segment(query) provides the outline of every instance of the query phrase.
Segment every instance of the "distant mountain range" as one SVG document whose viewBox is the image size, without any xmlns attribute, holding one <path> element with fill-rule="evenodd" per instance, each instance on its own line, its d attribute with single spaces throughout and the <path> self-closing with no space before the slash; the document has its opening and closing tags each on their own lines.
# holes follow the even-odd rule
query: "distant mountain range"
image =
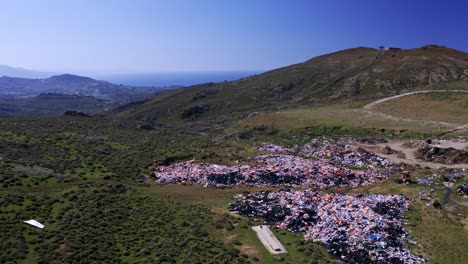
<svg viewBox="0 0 468 264">
<path fill-rule="evenodd" d="M 44 79 L 34 79 L 11 77 L 4 76 L 0 78 L 0 97 L 7 98 L 18 98 L 31 97 L 43 94 L 59 94 L 66 95 L 93 96 L 98 99 L 121 103 L 125 103 L 143 99 L 162 90 L 161 88 L 151 87 L 139 87 L 120 85 L 116 85 L 106 81 L 100 81 L 87 77 L 67 74 L 57 75 Z"/>
<path fill-rule="evenodd" d="M 0 78 L 0 116 L 52 116 L 61 115 L 68 111 L 77 111 L 89 114 L 93 114 L 104 111 L 110 108 L 145 99 L 163 90 L 165 88 L 149 87 L 140 87 L 121 85 L 116 85 L 106 81 L 101 81 L 86 77 L 68 74 L 62 74 L 43 79 L 35 79 L 4 76 Z"/>
<path fill-rule="evenodd" d="M 222 120 L 234 115 L 241 116 L 259 111 L 272 111 L 283 108 L 306 107 L 338 102 L 347 102 L 364 101 L 416 90 L 436 88 L 443 84 L 466 89 L 468 81 L 468 54 L 461 51 L 434 45 L 428 45 L 420 48 L 412 49 L 391 48 L 386 50 L 358 47 L 316 57 L 301 63 L 232 81 L 208 82 L 181 89 L 171 89 L 167 91 L 157 88 L 116 85 L 106 81 L 99 81 L 91 78 L 68 74 L 58 75 L 43 79 L 32 79 L 0 76 L 0 98 L 13 99 L 33 97 L 42 94 L 56 94 L 82 96 L 90 96 L 121 107 L 107 112 L 127 119 L 151 121 L 178 120 Z M 42 99 L 51 100 L 50 96 Z M 102 105 L 101 101 L 96 105 Z"/>
<path fill-rule="evenodd" d="M 215 82 L 220 82 L 236 80 L 254 75 L 260 73 L 260 71 L 219 71 L 217 72 L 166 72 L 152 73 L 130 74 L 113 74 L 92 76 L 98 79 L 107 80 L 113 83 L 137 86 L 155 86 L 159 87 L 182 86 L 188 86 L 202 83 Z"/>
<path fill-rule="evenodd" d="M 203 83 L 212 82 L 222 82 L 235 80 L 260 73 L 260 71 L 214 71 L 212 72 L 165 72 L 122 74 L 107 74 L 89 73 L 83 74 L 98 80 L 105 80 L 115 84 L 121 84 L 129 86 L 160 87 L 187 86 Z M 55 75 L 59 75 L 59 73 L 45 72 L 20 68 L 16 68 L 5 65 L 0 65 L 0 77 L 4 76 L 20 78 L 39 79 L 49 78 Z"/>
<path fill-rule="evenodd" d="M 53 73 L 52 73 L 37 71 L 20 68 L 17 68 L 5 65 L 0 65 L 0 76 L 6 76 L 22 78 L 35 78 L 33 79 L 40 78 L 46 78 L 50 77 L 55 74 Z"/>
</svg>

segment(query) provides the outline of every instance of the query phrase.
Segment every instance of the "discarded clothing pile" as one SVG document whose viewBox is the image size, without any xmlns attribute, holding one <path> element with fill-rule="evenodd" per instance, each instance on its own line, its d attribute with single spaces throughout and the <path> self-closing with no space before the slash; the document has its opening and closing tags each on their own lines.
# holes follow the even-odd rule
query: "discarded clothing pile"
<svg viewBox="0 0 468 264">
<path fill-rule="evenodd" d="M 417 181 L 419 185 L 434 185 L 436 184 L 436 180 L 438 176 L 437 174 L 432 174 L 424 177 L 422 176 L 417 178 Z"/>
<path fill-rule="evenodd" d="M 169 166 L 160 166 L 155 168 L 154 173 L 157 183 L 183 183 L 198 184 L 206 186 L 225 187 L 240 185 L 249 186 L 314 186 L 322 188 L 353 186 L 359 186 L 374 183 L 387 177 L 387 174 L 381 170 L 377 170 L 373 167 L 361 170 L 351 169 L 344 166 L 336 166 L 328 160 L 324 159 L 320 160 L 312 160 L 290 155 L 261 155 L 251 159 L 258 165 L 241 165 L 231 166 L 202 163 L 197 163 L 190 161 L 176 164 Z"/>
<path fill-rule="evenodd" d="M 347 145 L 339 144 L 334 144 L 325 139 L 315 139 L 297 150 L 299 155 L 307 158 L 322 159 L 329 159 L 329 161 L 336 165 L 352 166 L 359 167 L 368 166 L 372 168 L 385 168 L 392 165 L 391 161 L 360 148 L 355 151 L 345 147 Z"/>
<path fill-rule="evenodd" d="M 411 254 L 404 246 L 404 239 L 410 237 L 403 227 L 402 219 L 409 206 L 409 199 L 401 195 L 359 195 L 353 196 L 342 194 L 328 194 L 315 191 L 297 191 L 286 190 L 277 192 L 261 192 L 246 194 L 239 194 L 234 197 L 237 201 L 231 204 L 229 210 L 234 213 L 238 213 L 253 219 L 261 220 L 268 224 L 276 224 L 280 228 L 296 232 L 303 232 L 306 239 L 323 242 L 330 253 L 348 263 L 424 263 L 425 259 Z"/>
<path fill-rule="evenodd" d="M 468 183 L 465 183 L 461 185 L 457 188 L 457 193 L 460 195 L 465 197 L 468 196 Z"/>
<path fill-rule="evenodd" d="M 447 168 L 443 167 L 438 170 L 438 174 L 442 176 L 444 181 L 456 182 L 457 181 L 463 179 L 468 179 L 468 169 L 462 168 Z"/>
</svg>

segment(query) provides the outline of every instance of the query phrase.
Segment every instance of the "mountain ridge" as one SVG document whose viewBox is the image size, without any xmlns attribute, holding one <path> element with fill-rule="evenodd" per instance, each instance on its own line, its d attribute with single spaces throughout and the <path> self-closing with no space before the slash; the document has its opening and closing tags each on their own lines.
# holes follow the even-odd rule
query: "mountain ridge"
<svg viewBox="0 0 468 264">
<path fill-rule="evenodd" d="M 47 79 L 59 81 L 96 81 L 95 79 L 88 77 L 77 75 L 65 73 L 66 74 L 54 75 L 48 78 Z"/>
<path fill-rule="evenodd" d="M 70 74 L 61 74 L 42 79 L 35 79 L 14 77 L 4 76 L 0 77 L 0 97 L 4 97 L 15 98 L 37 96 L 40 94 L 48 94 L 46 93 L 71 95 L 90 96 L 114 102 L 125 103 L 142 99 L 163 89 L 152 87 L 138 87 L 112 84 L 111 82 L 96 80 L 88 77 Z"/>
<path fill-rule="evenodd" d="M 269 111 L 287 107 L 310 106 L 340 101 L 357 101 L 375 99 L 391 95 L 418 90 L 429 85 L 435 85 L 452 82 L 468 82 L 468 53 L 436 45 L 427 45 L 420 48 L 408 49 L 391 48 L 384 50 L 362 47 L 352 48 L 318 56 L 302 62 L 231 82 L 199 84 L 187 88 L 163 92 L 140 104 L 120 108 L 112 113 L 118 117 L 143 120 L 187 121 L 200 119 L 219 120 L 233 114 L 243 115 L 255 111 Z"/>
<path fill-rule="evenodd" d="M 26 69 L 19 67 L 12 67 L 8 65 L 0 65 L 0 77 L 3 76 L 8 76 L 22 78 L 30 78 L 34 79 L 43 78 L 47 78 L 53 75 L 53 73 L 38 71 L 27 69 Z"/>
</svg>

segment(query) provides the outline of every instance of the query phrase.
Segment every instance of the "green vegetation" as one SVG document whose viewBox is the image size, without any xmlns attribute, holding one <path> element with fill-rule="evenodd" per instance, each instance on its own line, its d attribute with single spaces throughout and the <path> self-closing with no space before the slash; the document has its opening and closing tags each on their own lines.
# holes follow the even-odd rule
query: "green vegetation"
<svg viewBox="0 0 468 264">
<path fill-rule="evenodd" d="M 245 191 L 258 191 L 258 188 L 232 189 L 208 189 L 198 186 L 169 185 L 165 186 L 155 185 L 146 180 L 154 165 L 172 163 L 193 158 L 203 161 L 230 164 L 254 154 L 252 147 L 262 141 L 272 141 L 288 146 L 303 144 L 317 135 L 392 136 L 396 133 L 382 122 L 383 130 L 362 125 L 352 126 L 349 120 L 328 118 L 326 112 L 354 110 L 355 105 L 338 105 L 325 108 L 301 109 L 262 114 L 241 120 L 231 126 L 209 128 L 206 135 L 190 132 L 191 122 L 179 127 L 156 126 L 151 130 L 139 128 L 141 123 L 95 117 L 91 118 L 73 117 L 47 118 L 0 118 L 1 131 L 0 138 L 0 195 L 2 195 L 1 218 L 5 224 L 2 230 L 2 240 L 7 241 L 2 249 L 2 262 L 19 260 L 24 263 L 72 263 L 81 258 L 86 262 L 168 263 L 173 262 L 182 263 L 192 257 L 203 263 L 249 262 L 256 263 L 334 263 L 322 245 L 305 241 L 298 235 L 273 229 L 288 250 L 288 254 L 275 258 L 264 249 L 250 228 L 255 223 L 243 218 L 227 214 L 227 207 L 233 195 Z M 445 229 L 453 231 L 444 233 L 444 242 L 458 241 L 449 251 L 443 244 L 433 244 L 424 229 L 413 229 L 415 240 L 421 243 L 423 249 L 412 247 L 414 251 L 437 260 L 446 258 L 457 264 L 456 255 L 466 243 L 460 236 L 464 231 L 455 220 L 443 218 L 431 211 L 425 213 L 425 207 L 416 205 L 410 215 L 410 221 L 416 223 L 418 214 L 424 215 L 424 219 L 432 219 L 424 228 L 436 225 L 437 234 Z M 416 188 L 387 183 L 364 190 L 346 190 L 353 192 L 404 193 L 410 197 L 414 196 Z M 44 223 L 47 229 L 37 230 L 21 222 L 32 217 Z M 407 133 L 408 137 L 426 136 L 423 129 Z M 322 118 L 323 123 L 315 126 L 309 124 L 311 118 Z M 238 132 L 248 130 L 243 137 Z M 195 252 L 183 251 L 188 248 Z"/>
<path fill-rule="evenodd" d="M 185 133 L 175 134 L 164 129 L 160 129 L 149 131 L 133 128 L 128 124 L 129 128 L 104 119 L 94 118 L 65 117 L 61 118 L 16 118 L 1 119 L 0 124 L 3 129 L 0 138 L 1 156 L 5 162 L 31 166 L 43 167 L 52 170 L 49 174 L 56 173 L 91 178 L 95 178 L 111 174 L 114 179 L 126 179 L 139 178 L 149 172 L 148 168 L 155 163 L 173 162 L 179 160 L 195 157 L 200 159 L 217 156 L 211 149 L 216 149 L 219 153 L 221 146 L 210 148 L 207 140 L 200 136 Z"/>
<path fill-rule="evenodd" d="M 178 201 L 184 203 L 202 205 L 209 207 L 213 213 L 214 212 L 221 216 L 217 221 L 221 221 L 228 222 L 227 226 L 232 226 L 217 235 L 224 237 L 225 241 L 243 252 L 249 255 L 254 262 L 265 263 L 278 263 L 278 260 L 266 250 L 257 237 L 255 232 L 251 230 L 251 226 L 261 224 L 258 222 L 254 222 L 240 216 L 228 214 L 227 208 L 229 203 L 235 201 L 231 198 L 236 194 L 244 192 L 251 192 L 263 190 L 278 190 L 274 188 L 265 187 L 259 188 L 244 188 L 226 189 L 206 188 L 199 186 L 169 185 L 151 185 L 148 190 L 157 197 L 170 201 Z M 288 251 L 288 254 L 284 254 L 279 257 L 286 263 L 334 263 L 336 262 L 327 252 L 323 245 L 316 243 L 309 242 L 304 240 L 301 234 L 294 234 L 284 230 L 278 230 L 276 227 L 271 230 L 276 234 Z"/>
<path fill-rule="evenodd" d="M 370 114 L 359 109 L 344 108 L 340 105 L 338 106 L 333 106 L 286 110 L 261 114 L 241 120 L 232 128 L 239 131 L 251 131 L 251 137 L 254 135 L 264 135 L 271 137 L 285 138 L 289 135 L 323 135 L 346 136 L 360 137 L 373 136 L 378 136 L 390 138 L 425 138 L 438 135 L 453 130 L 451 127 L 434 124 L 426 124 L 422 121 L 411 121 L 386 119 L 379 116 Z M 266 133 L 273 130 L 273 133 Z M 257 129 L 261 127 L 261 132 Z"/>
<path fill-rule="evenodd" d="M 95 80 L 90 78 L 68 74 L 63 74 L 44 79 L 33 79 L 10 77 L 4 76 L 0 77 L 0 116 L 58 116 L 62 115 L 67 111 L 75 111 L 84 112 L 88 114 L 94 114 L 119 105 L 144 99 L 161 90 L 160 88 L 148 87 L 136 87 L 112 84 L 108 82 Z"/>
<path fill-rule="evenodd" d="M 468 81 L 465 81 L 461 80 L 459 81 L 443 82 L 437 83 L 433 83 L 426 86 L 425 89 L 438 90 L 467 90 L 468 88 Z"/>
<path fill-rule="evenodd" d="M 457 123 L 461 124 L 468 123 L 468 93 L 438 93 L 416 94 L 403 97 L 385 102 L 374 107 L 372 110 L 398 117 L 424 121 L 433 121 Z"/>
<path fill-rule="evenodd" d="M 25 136 L 18 135 L 10 131 L 6 131 L 0 130 L 0 138 L 5 141 L 11 141 L 15 142 L 22 141 L 26 139 Z"/>
<path fill-rule="evenodd" d="M 244 263 L 248 258 L 240 256 L 240 252 L 216 238 L 212 226 L 216 218 L 206 207 L 159 200 L 130 189 L 121 184 L 85 184 L 61 192 L 44 195 L 3 194 L 1 207 L 2 213 L 1 240 L 8 243 L 2 243 L 0 262 L 17 261 L 44 263 L 74 263 L 78 262 L 123 263 Z M 23 224 L 22 220 L 36 218 L 46 225 L 47 229 L 41 230 Z M 223 221 L 217 221 L 217 229 L 226 229 Z"/>
<path fill-rule="evenodd" d="M 85 117 L 78 114 L 58 117 L 0 117 L 0 262 L 5 263 L 315 263 L 336 263 L 321 244 L 304 241 L 301 236 L 272 228 L 289 252 L 285 255 L 273 257 L 263 247 L 250 227 L 259 223 L 227 213 L 228 204 L 237 193 L 278 188 L 253 188 L 209 189 L 198 186 L 170 185 L 155 185 L 151 178 L 152 167 L 193 159 L 205 162 L 231 164 L 246 162 L 246 158 L 259 152 L 253 149 L 263 142 L 274 142 L 290 147 L 303 144 L 318 136 L 343 137 L 430 138 L 440 136 L 467 136 L 468 130 L 456 130 L 453 126 L 429 123 L 422 117 L 415 121 L 387 118 L 362 110 L 363 106 L 375 99 L 408 91 L 433 83 L 429 88 L 440 89 L 440 81 L 456 72 L 462 78 L 466 68 L 467 54 L 445 48 L 429 46 L 421 49 L 383 51 L 365 48 L 352 49 L 318 57 L 306 62 L 233 82 L 203 84 L 189 88 L 166 91 L 149 100 L 137 102 L 106 112 L 106 116 Z M 466 258 L 466 228 L 456 215 L 456 207 L 453 213 L 426 205 L 418 196 L 419 191 L 431 188 L 397 184 L 393 178 L 383 183 L 344 191 L 350 193 L 401 193 L 416 199 L 409 214 L 407 226 L 418 245 L 409 245 L 413 252 L 432 258 L 433 263 L 462 263 Z M 463 122 L 468 107 L 465 96 L 450 94 L 443 95 L 420 95 L 389 102 L 381 107 L 403 104 L 409 106 L 400 115 L 404 117 L 423 113 L 430 121 Z M 40 231 L 21 222 L 32 218 L 44 223 L 47 227 Z M 442 204 L 445 191 L 442 187 L 434 187 L 433 194 Z M 411 177 L 429 175 L 430 169 L 417 169 Z M 446 83 L 447 88 L 465 87 L 462 81 Z M 403 101 L 417 98 L 426 108 Z M 441 73 L 429 77 L 428 72 Z M 452 61 L 446 56 L 461 58 Z"/>
<path fill-rule="evenodd" d="M 363 102 L 401 93 L 419 90 L 428 85 L 434 88 L 445 85 L 456 87 L 462 87 L 468 77 L 466 71 L 468 67 L 468 54 L 439 46 L 427 46 L 417 49 L 384 51 L 368 48 L 354 48 L 316 57 L 305 62 L 274 70 L 261 74 L 235 81 L 220 83 L 210 83 L 193 86 L 188 89 L 179 89 L 162 92 L 153 98 L 137 104 L 128 105 L 107 113 L 122 119 L 147 121 L 182 126 L 187 122 L 192 122 L 192 130 L 201 131 L 216 124 L 223 125 L 256 114 L 287 109 L 310 108 L 338 103 Z"/>
<path fill-rule="evenodd" d="M 45 94 L 34 97 L 17 99 L 9 99 L 0 98 L 0 116 L 58 116 L 63 114 L 68 111 L 78 111 L 93 114 L 100 112 L 107 108 L 115 106 L 112 102 L 98 99 L 94 97 L 90 96 L 63 95 L 49 94 Z"/>
</svg>

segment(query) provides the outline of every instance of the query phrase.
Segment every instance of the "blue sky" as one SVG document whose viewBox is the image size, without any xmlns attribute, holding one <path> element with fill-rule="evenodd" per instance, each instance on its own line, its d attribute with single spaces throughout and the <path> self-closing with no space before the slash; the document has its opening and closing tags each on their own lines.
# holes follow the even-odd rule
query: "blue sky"
<svg viewBox="0 0 468 264">
<path fill-rule="evenodd" d="M 0 64 L 40 70 L 104 73 L 128 73 L 188 71 L 215 71 L 266 70 L 301 62 L 315 56 L 347 48 L 359 46 L 377 47 L 381 45 L 409 48 L 419 47 L 428 44 L 439 44 L 468 52 L 468 16 L 466 12 L 468 5 L 465 1 L 399 0 L 388 1 L 374 0 L 328 0 L 324 1 L 274 0 L 124 0 L 61 0 L 25 1 L 0 0 Z"/>
</svg>

